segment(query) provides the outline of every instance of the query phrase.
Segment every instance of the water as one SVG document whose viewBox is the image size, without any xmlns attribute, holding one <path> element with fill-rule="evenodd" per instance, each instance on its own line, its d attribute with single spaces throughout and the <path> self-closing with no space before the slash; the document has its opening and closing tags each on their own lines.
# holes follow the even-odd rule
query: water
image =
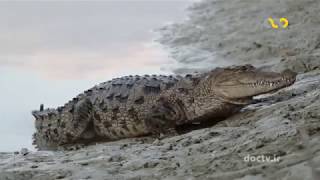
<svg viewBox="0 0 320 180">
<path fill-rule="evenodd" d="M 39 108 L 39 103 L 44 103 L 46 107 L 55 107 L 63 104 L 76 95 L 94 85 L 117 76 L 132 74 L 149 74 L 162 73 L 160 66 L 171 61 L 167 54 L 158 47 L 152 44 L 153 35 L 151 30 L 157 28 L 170 21 L 179 21 L 186 17 L 185 8 L 191 1 L 155 1 L 110 1 L 89 3 L 88 2 L 0 2 L 0 81 L 1 87 L 0 100 L 0 151 L 11 151 L 18 150 L 22 147 L 33 149 L 31 136 L 34 131 L 34 120 L 31 115 L 31 111 Z"/>
</svg>

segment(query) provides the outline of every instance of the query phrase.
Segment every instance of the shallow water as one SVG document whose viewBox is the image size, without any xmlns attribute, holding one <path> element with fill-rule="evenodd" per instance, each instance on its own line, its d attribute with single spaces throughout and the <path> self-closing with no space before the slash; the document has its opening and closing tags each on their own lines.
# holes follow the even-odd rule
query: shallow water
<svg viewBox="0 0 320 180">
<path fill-rule="evenodd" d="M 154 44 L 152 40 L 154 36 L 152 29 L 156 29 L 169 22 L 182 20 L 185 16 L 184 8 L 192 2 L 188 1 L 162 1 L 111 1 L 90 3 L 84 2 L 73 3 L 69 2 L 52 2 L 48 3 L 30 2 L 1 2 L 0 11 L 0 81 L 1 87 L 0 100 L 0 151 L 13 151 L 25 147 L 32 149 L 31 138 L 34 128 L 31 111 L 39 108 L 39 103 L 44 103 L 45 107 L 55 107 L 63 104 L 76 95 L 98 83 L 102 82 L 117 76 L 132 74 L 147 74 L 168 73 L 160 70 L 160 65 L 166 64 L 170 65 L 171 60 L 166 53 L 158 46 Z"/>
</svg>

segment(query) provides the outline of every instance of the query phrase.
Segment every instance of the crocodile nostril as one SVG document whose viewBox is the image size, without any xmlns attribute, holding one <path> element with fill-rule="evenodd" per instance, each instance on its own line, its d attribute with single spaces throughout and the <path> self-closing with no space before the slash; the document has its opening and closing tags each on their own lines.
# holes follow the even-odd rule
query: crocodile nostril
<svg viewBox="0 0 320 180">
<path fill-rule="evenodd" d="M 297 73 L 291 70 L 287 69 L 282 72 L 284 75 L 284 76 L 292 78 L 295 78 L 297 75 Z"/>
</svg>

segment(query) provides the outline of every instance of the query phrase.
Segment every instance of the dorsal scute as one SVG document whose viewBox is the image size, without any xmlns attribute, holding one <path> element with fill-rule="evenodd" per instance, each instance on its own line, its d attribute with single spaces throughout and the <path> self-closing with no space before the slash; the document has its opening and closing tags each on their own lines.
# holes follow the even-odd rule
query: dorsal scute
<svg viewBox="0 0 320 180">
<path fill-rule="evenodd" d="M 93 99 L 104 99 L 104 102 L 108 104 L 125 103 L 130 100 L 130 103 L 134 103 L 135 99 L 139 99 L 140 96 L 153 96 L 158 94 L 168 89 L 173 87 L 182 77 L 159 75 L 152 74 L 154 75 L 145 75 L 141 76 L 137 75 L 126 76 L 118 78 L 115 78 L 110 81 L 104 82 L 106 83 L 101 83 L 99 88 L 93 93 Z M 140 102 L 142 101 L 137 101 Z"/>
<path fill-rule="evenodd" d="M 133 98 L 137 99 L 145 88 L 145 92 L 158 93 L 173 87 L 176 83 L 182 79 L 185 79 L 186 77 L 171 75 L 158 75 L 152 74 L 154 75 L 142 75 L 144 76 L 137 75 L 133 75 L 125 76 L 106 81 L 101 83 L 97 85 L 92 88 L 86 90 L 82 93 L 73 98 L 63 105 L 55 109 L 45 109 L 40 113 L 37 111 L 33 111 L 33 114 L 37 114 L 46 115 L 53 110 L 57 113 L 60 113 L 67 109 L 69 109 L 80 100 L 87 98 L 93 101 L 96 98 L 100 98 L 104 97 L 105 101 L 115 100 L 114 97 L 118 97 L 123 100 L 124 99 L 130 99 L 130 96 L 137 96 L 134 94 L 140 93 L 139 96 Z M 188 75 L 188 78 L 193 77 L 193 75 Z M 141 94 L 146 96 L 147 94 Z"/>
</svg>

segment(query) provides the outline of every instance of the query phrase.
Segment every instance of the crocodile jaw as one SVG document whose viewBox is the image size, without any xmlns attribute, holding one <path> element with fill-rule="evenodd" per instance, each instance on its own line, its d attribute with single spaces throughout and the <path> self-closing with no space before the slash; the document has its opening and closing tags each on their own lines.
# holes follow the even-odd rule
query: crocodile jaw
<svg viewBox="0 0 320 180">
<path fill-rule="evenodd" d="M 238 104 L 243 104 L 250 103 L 250 99 L 254 96 L 271 92 L 276 91 L 280 89 L 291 85 L 295 82 L 297 74 L 289 70 L 286 70 L 281 73 L 271 72 L 263 72 L 251 67 L 252 68 L 242 71 L 237 71 L 233 73 L 231 72 L 223 72 L 216 77 L 217 79 L 222 78 L 214 83 L 214 92 L 223 97 L 227 101 L 232 101 L 240 103 Z"/>
</svg>

